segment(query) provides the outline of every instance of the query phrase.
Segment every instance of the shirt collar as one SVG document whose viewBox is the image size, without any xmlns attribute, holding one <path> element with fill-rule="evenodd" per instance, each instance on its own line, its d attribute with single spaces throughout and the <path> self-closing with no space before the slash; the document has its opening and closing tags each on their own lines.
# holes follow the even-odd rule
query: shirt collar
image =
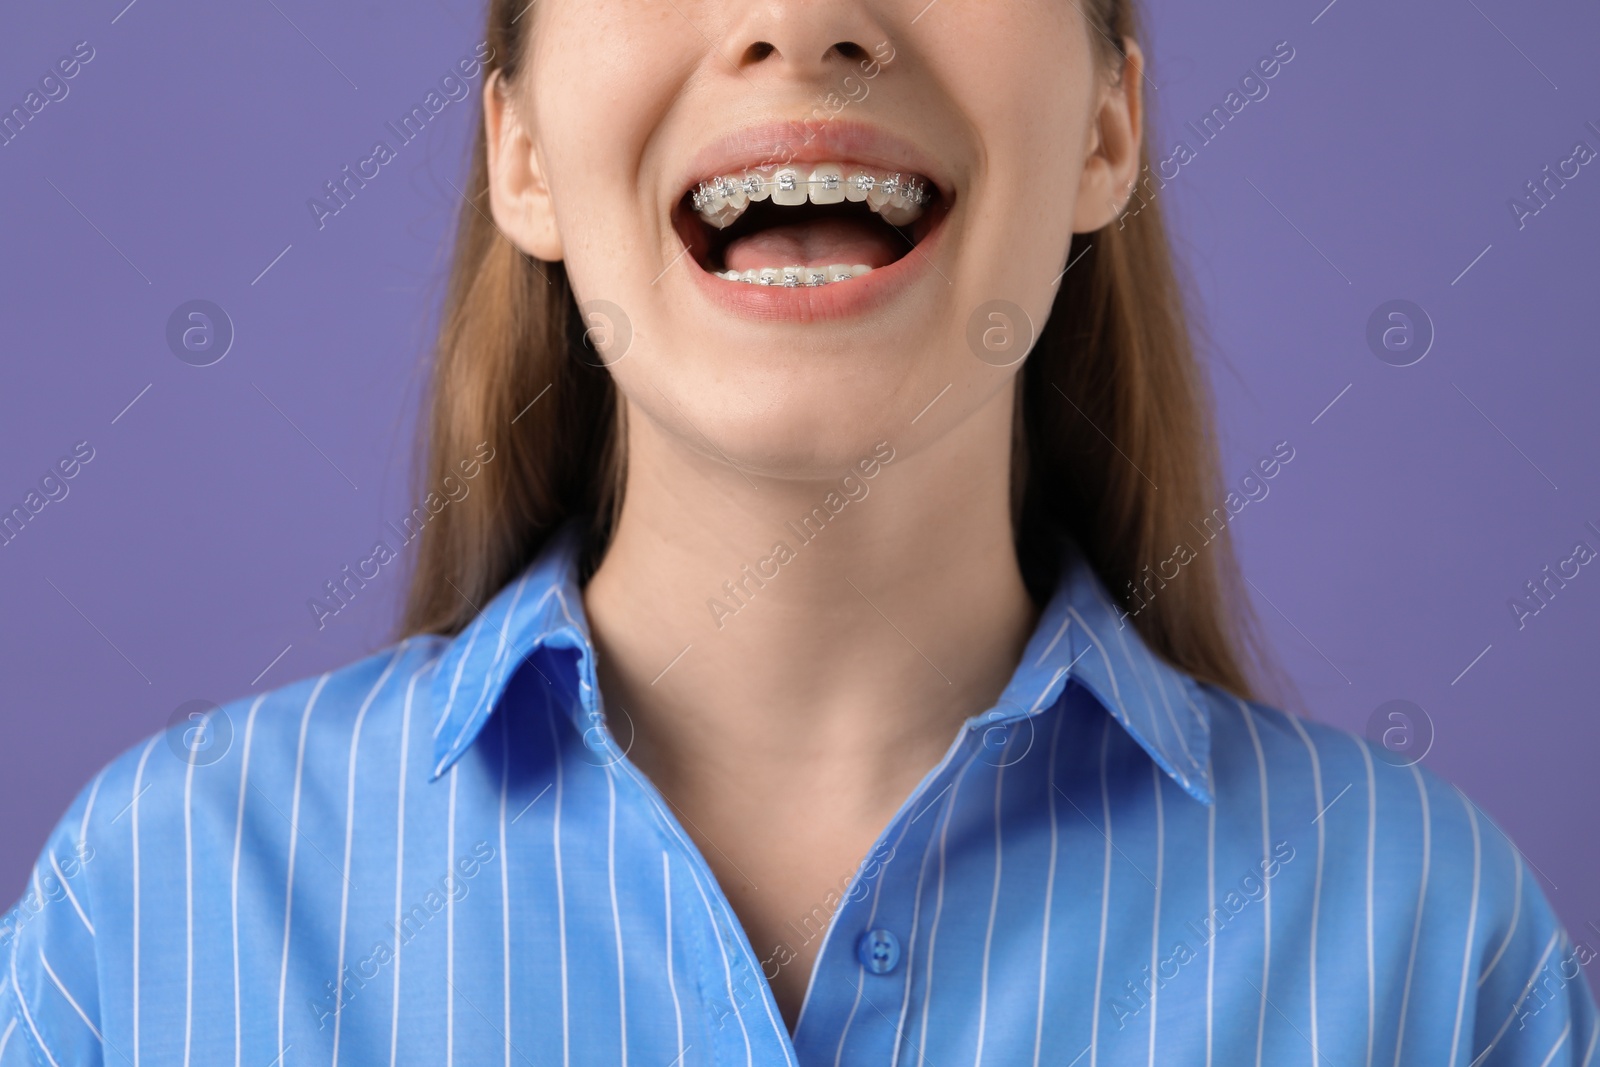
<svg viewBox="0 0 1600 1067">
<path fill-rule="evenodd" d="M 1209 755 L 1210 725 L 1197 681 L 1164 661 L 1146 645 L 1123 612 L 1111 602 L 1094 570 L 1070 542 L 1063 540 L 1060 578 L 1012 677 L 993 709 L 967 719 L 967 729 L 986 731 L 1032 717 L 1054 706 L 1070 680 L 1086 690 L 1177 784 L 1202 803 L 1213 803 Z M 599 722 L 593 648 L 579 586 L 578 562 L 583 540 L 584 520 L 575 516 L 559 526 L 518 580 L 504 588 L 446 648 L 432 682 L 432 706 L 438 711 L 433 737 L 434 779 L 443 774 L 477 738 L 518 668 L 539 649 L 566 649 L 574 653 L 563 685 L 575 684 L 577 700 L 565 700 L 571 714 Z M 578 723 L 588 742 L 592 725 Z"/>
</svg>

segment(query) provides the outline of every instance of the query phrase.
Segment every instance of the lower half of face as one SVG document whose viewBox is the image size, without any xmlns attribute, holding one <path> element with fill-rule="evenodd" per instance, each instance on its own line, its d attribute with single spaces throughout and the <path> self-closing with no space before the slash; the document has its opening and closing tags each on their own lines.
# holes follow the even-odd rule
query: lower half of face
<svg viewBox="0 0 1600 1067">
<path fill-rule="evenodd" d="M 1048 312 L 1071 238 L 1098 80 L 1078 5 L 1048 0 L 991 5 L 953 0 L 750 4 L 745 0 L 545 0 L 526 86 L 566 266 L 583 309 L 600 311 L 611 343 L 603 354 L 630 408 L 697 446 L 703 437 L 736 464 L 798 473 L 848 464 L 883 439 L 918 447 L 1006 391 Z"/>
</svg>

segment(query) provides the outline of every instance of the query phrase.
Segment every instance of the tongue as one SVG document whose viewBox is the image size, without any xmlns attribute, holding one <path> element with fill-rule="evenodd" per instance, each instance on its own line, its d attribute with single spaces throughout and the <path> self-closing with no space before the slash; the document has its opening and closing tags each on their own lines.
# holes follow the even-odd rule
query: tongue
<svg viewBox="0 0 1600 1067">
<path fill-rule="evenodd" d="M 737 239 L 730 243 L 725 252 L 726 269 L 742 271 L 791 266 L 824 266 L 836 264 L 865 265 L 876 268 L 892 263 L 909 249 L 904 240 L 884 224 L 849 218 L 825 218 L 772 227 Z"/>
</svg>

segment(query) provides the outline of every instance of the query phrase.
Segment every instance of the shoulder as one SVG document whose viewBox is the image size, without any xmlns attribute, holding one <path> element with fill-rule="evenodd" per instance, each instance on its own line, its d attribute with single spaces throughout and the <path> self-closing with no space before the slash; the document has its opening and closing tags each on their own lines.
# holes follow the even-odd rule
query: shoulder
<svg viewBox="0 0 1600 1067">
<path fill-rule="evenodd" d="M 1367 942 L 1380 973 L 1387 968 L 1392 988 L 1453 1017 L 1464 1012 L 1483 1064 L 1538 1062 L 1561 1040 L 1578 1047 L 1574 1057 L 1543 1062 L 1578 1062 L 1596 1030 L 1595 1009 L 1585 967 L 1597 954 L 1581 930 L 1576 940 L 1563 927 L 1543 890 L 1542 877 L 1500 827 L 1462 790 L 1422 764 L 1417 738 L 1390 734 L 1389 745 L 1201 685 L 1209 713 L 1217 822 L 1261 835 L 1263 826 L 1294 844 L 1296 857 L 1272 891 L 1295 916 Z M 1395 721 L 1386 730 L 1424 729 L 1427 725 Z"/>
<path fill-rule="evenodd" d="M 1292 714 L 1261 702 L 1243 700 L 1208 686 L 1200 686 L 1208 704 L 1215 785 L 1220 798 L 1260 805 L 1263 792 L 1271 805 L 1304 811 L 1329 834 L 1343 828 L 1381 838 L 1384 849 L 1408 848 L 1428 854 L 1432 875 L 1470 874 L 1475 853 L 1481 868 L 1488 837 L 1497 838 L 1503 861 L 1516 853 L 1507 839 L 1464 792 L 1423 764 L 1428 728 L 1425 723 L 1397 722 L 1382 744 L 1340 728 Z"/>
<path fill-rule="evenodd" d="M 68 1063 L 80 1043 L 95 1038 L 89 1023 L 98 1017 L 98 997 L 108 973 L 119 969 L 141 906 L 150 914 L 183 897 L 188 856 L 233 854 L 239 837 L 268 846 L 240 817 L 246 790 L 262 791 L 264 819 L 276 819 L 270 808 L 288 806 L 277 786 L 313 763 L 325 769 L 348 758 L 353 732 L 364 728 L 397 749 L 399 728 L 413 697 L 420 715 L 428 710 L 427 685 L 445 639 L 426 636 L 403 641 L 346 666 L 200 712 L 132 746 L 104 767 L 80 792 L 46 839 L 23 895 L 0 920 L 0 1018 L 16 1018 L 21 1039 Z M 323 781 L 310 790 L 303 817 L 318 818 L 316 805 L 340 792 Z"/>
<path fill-rule="evenodd" d="M 1206 688 L 1211 700 L 1212 756 L 1218 804 L 1239 814 L 1268 809 L 1274 830 L 1289 836 L 1300 854 L 1316 857 L 1292 883 L 1335 894 L 1331 907 L 1364 901 L 1370 892 L 1378 917 L 1395 919 L 1393 929 L 1409 945 L 1414 926 L 1425 941 L 1432 928 L 1451 928 L 1456 939 L 1469 924 L 1482 933 L 1502 936 L 1525 919 L 1529 902 L 1543 903 L 1534 873 L 1500 827 L 1460 789 L 1422 764 L 1420 747 L 1377 744 L 1355 733 Z"/>
<path fill-rule="evenodd" d="M 151 841 L 181 830 L 186 818 L 233 809 L 240 790 L 304 761 L 309 754 L 344 748 L 358 723 L 378 734 L 389 731 L 411 697 L 419 709 L 427 709 L 427 673 L 436 662 L 442 639 L 427 636 L 405 640 L 341 667 L 206 710 L 201 710 L 136 744 L 112 761 L 84 788 L 57 828 L 99 853 L 126 849 L 134 814 L 141 834 Z"/>
</svg>

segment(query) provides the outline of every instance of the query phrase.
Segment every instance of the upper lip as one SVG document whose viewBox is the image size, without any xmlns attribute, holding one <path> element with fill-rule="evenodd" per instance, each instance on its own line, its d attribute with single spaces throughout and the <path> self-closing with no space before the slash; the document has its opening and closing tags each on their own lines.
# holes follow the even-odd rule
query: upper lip
<svg viewBox="0 0 1600 1067">
<path fill-rule="evenodd" d="M 924 177 L 946 198 L 951 190 L 937 163 L 914 142 L 869 123 L 836 119 L 767 122 L 743 127 L 707 144 L 694 154 L 679 181 L 680 194 L 715 176 L 734 174 L 757 167 L 790 164 L 815 164 L 827 162 L 877 167 L 892 172 L 913 173 Z"/>
</svg>

